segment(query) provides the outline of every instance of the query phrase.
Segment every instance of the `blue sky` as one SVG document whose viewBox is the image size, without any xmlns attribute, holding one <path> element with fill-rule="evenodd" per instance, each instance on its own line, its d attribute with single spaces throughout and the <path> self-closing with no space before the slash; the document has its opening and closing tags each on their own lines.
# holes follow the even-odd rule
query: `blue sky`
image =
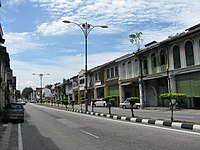
<svg viewBox="0 0 200 150">
<path fill-rule="evenodd" d="M 62 22 L 65 19 L 79 23 L 83 23 L 87 22 L 93 25 L 107 25 L 109 29 L 96 28 L 91 31 L 88 40 L 88 68 L 92 68 L 114 59 L 128 53 L 135 51 L 136 47 L 129 42 L 129 34 L 139 32 L 143 32 L 143 45 L 154 40 L 161 41 L 172 35 L 182 32 L 187 28 L 196 24 L 200 23 L 200 0 L 194 0 L 192 1 L 184 0 L 100 0 L 1 0 L 2 6 L 0 9 L 0 17 L 5 39 L 6 39 L 5 45 L 10 55 L 10 59 L 11 67 L 15 76 L 17 76 L 17 89 L 21 90 L 25 87 L 30 86 L 34 87 L 39 87 L 39 77 L 31 75 L 34 73 L 49 73 L 50 75 L 43 78 L 43 85 L 52 84 L 58 82 L 62 82 L 63 78 L 69 78 L 77 74 L 84 66 L 84 37 L 82 32 L 79 27 L 73 24 L 66 24 Z"/>
</svg>

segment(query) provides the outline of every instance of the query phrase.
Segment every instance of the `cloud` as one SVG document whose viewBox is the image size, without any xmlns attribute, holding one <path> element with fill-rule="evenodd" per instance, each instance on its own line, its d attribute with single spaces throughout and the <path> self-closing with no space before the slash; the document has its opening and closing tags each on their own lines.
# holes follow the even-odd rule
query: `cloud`
<svg viewBox="0 0 200 150">
<path fill-rule="evenodd" d="M 9 6 L 10 7 L 14 7 L 15 6 L 16 8 L 17 5 L 21 5 L 20 4 L 25 2 L 25 0 L 7 0 L 9 1 L 5 1 L 5 4 Z"/>
<path fill-rule="evenodd" d="M 65 24 L 61 21 L 65 19 L 77 22 L 83 23 L 87 22 L 94 25 L 108 25 L 109 29 L 104 29 L 96 28 L 93 34 L 110 34 L 106 40 L 107 43 L 101 43 L 102 49 L 108 45 L 110 46 L 106 53 L 103 49 L 101 53 L 88 54 L 88 69 L 92 68 L 110 61 L 127 53 L 134 51 L 135 47 L 130 43 L 128 35 L 139 31 L 143 32 L 144 43 L 150 42 L 153 40 L 160 41 L 166 39 L 169 35 L 173 35 L 178 32 L 182 32 L 186 28 L 195 24 L 200 20 L 200 1 L 194 0 L 192 2 L 187 0 L 147 0 L 95 0 L 30 0 L 34 6 L 41 9 L 45 16 L 41 16 L 40 22 L 37 26 L 35 31 L 18 33 L 8 32 L 4 33 L 6 41 L 5 45 L 6 45 L 10 55 L 20 53 L 29 50 L 37 50 L 43 48 L 46 44 L 39 42 L 45 39 L 45 41 L 51 43 L 52 45 L 48 47 L 48 53 L 52 53 L 56 55 L 54 56 L 45 60 L 46 51 L 42 51 L 42 58 L 37 58 L 37 62 L 31 62 L 15 60 L 11 60 L 11 65 L 14 72 L 17 76 L 17 88 L 21 89 L 27 86 L 39 86 L 39 77 L 33 76 L 32 73 L 50 73 L 50 76 L 44 78 L 44 85 L 48 84 L 52 84 L 63 78 L 69 78 L 75 75 L 77 75 L 80 70 L 85 67 L 84 56 L 83 54 L 78 54 L 79 44 L 69 43 L 74 46 L 70 48 L 67 44 L 64 46 L 60 43 L 53 40 L 59 36 L 59 41 L 63 40 L 61 35 L 66 34 L 80 34 L 81 31 L 75 33 L 75 30 L 81 30 L 78 28 L 71 24 Z M 10 0 L 5 2 L 11 6 L 18 6 L 26 1 L 24 0 Z M 62 56 L 56 56 L 58 51 L 62 53 Z M 112 37 L 113 43 L 109 45 L 109 42 Z M 92 48 L 93 44 L 91 38 L 90 43 Z M 108 52 L 111 50 L 118 50 L 120 51 Z M 55 52 L 49 50 L 58 50 Z M 115 45 L 111 47 L 114 43 Z M 72 40 L 67 41 L 66 43 Z"/>
<path fill-rule="evenodd" d="M 157 0 L 148 0 L 150 1 L 142 0 L 107 0 L 109 1 L 95 0 L 88 1 L 82 0 L 73 0 L 69 1 L 59 0 L 58 1 L 52 0 L 45 1 L 41 0 L 31 0 L 38 4 L 37 6 L 41 7 L 49 13 L 49 17 L 54 19 L 52 22 L 44 22 L 38 26 L 38 31 L 45 35 L 57 35 L 65 33 L 63 32 L 68 32 L 71 30 L 66 30 L 62 24 L 62 19 L 66 18 L 72 21 L 79 22 L 83 22 L 87 21 L 92 24 L 105 24 L 109 26 L 109 30 L 99 30 L 99 32 L 116 33 L 122 32 L 128 29 L 132 26 L 132 28 L 140 28 L 144 30 L 150 26 L 151 28 L 152 22 L 149 26 L 149 21 L 157 23 L 156 24 L 163 23 L 169 26 L 172 24 L 180 24 L 184 28 L 197 22 L 200 11 L 199 9 L 200 3 L 199 1 L 195 1 L 191 2 L 187 0 L 175 0 L 177 1 L 169 0 L 165 0 L 161 1 Z M 188 13 L 196 17 L 186 17 Z M 145 23 L 146 24 L 143 28 L 139 26 Z M 152 27 L 156 30 L 156 25 Z M 165 25 L 161 28 L 166 27 Z"/>
<path fill-rule="evenodd" d="M 40 86 L 39 77 L 31 75 L 34 73 L 38 74 L 41 73 L 49 73 L 50 75 L 44 77 L 43 85 L 52 84 L 53 84 L 59 81 L 61 82 L 63 78 L 67 79 L 73 77 L 71 76 L 77 75 L 80 70 L 85 68 L 85 63 L 84 56 L 82 55 L 71 56 L 67 55 L 68 56 L 56 57 L 52 60 L 48 60 L 50 64 L 55 64 L 53 65 L 47 66 L 43 64 L 37 64 L 29 62 L 15 60 L 11 61 L 11 65 L 15 75 L 16 73 L 17 75 L 17 89 L 21 90 L 25 87 L 31 86 L 34 87 L 38 87 Z M 106 52 L 102 53 L 90 54 L 88 56 L 88 69 L 92 69 L 92 68 L 110 61 L 119 57 L 127 53 L 121 52 Z"/>
<path fill-rule="evenodd" d="M 41 25 L 37 26 L 37 32 L 39 33 L 47 36 L 48 35 L 61 35 L 66 32 L 65 26 L 66 26 L 63 22 L 62 24 L 62 20 L 57 20 L 59 21 L 54 21 L 50 23 L 42 23 Z"/>
<path fill-rule="evenodd" d="M 30 50 L 38 49 L 43 46 L 42 44 L 38 42 L 37 36 L 36 36 L 32 33 L 27 32 L 17 33 L 8 32 L 4 33 L 4 35 L 6 40 L 5 44 L 8 50 L 8 51 L 11 55 L 14 54 L 20 53 L 25 51 Z"/>
</svg>

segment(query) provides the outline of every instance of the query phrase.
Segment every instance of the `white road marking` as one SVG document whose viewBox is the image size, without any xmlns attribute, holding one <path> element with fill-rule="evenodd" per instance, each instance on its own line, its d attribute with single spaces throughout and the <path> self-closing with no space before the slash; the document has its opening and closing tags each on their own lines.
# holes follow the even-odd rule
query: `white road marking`
<svg viewBox="0 0 200 150">
<path fill-rule="evenodd" d="M 21 124 L 18 124 L 18 150 L 23 150 L 22 138 L 21 129 Z"/>
<path fill-rule="evenodd" d="M 198 132 L 188 131 L 181 129 L 176 129 L 163 127 L 147 124 L 143 124 L 139 123 L 129 122 L 117 120 L 111 119 L 104 117 L 98 117 L 98 119 L 100 119 L 112 121 L 119 122 L 127 124 L 133 124 L 139 126 L 147 127 L 151 128 L 155 128 L 164 130 L 173 131 L 185 133 L 189 134 L 200 135 L 200 133 Z M 53 108 L 43 106 L 35 105 L 36 106 L 45 108 L 53 110 L 55 110 L 67 113 L 71 113 L 79 115 L 88 117 L 92 117 L 97 118 L 97 116 L 90 115 L 86 115 L 81 113 L 77 113 L 69 111 L 64 110 L 60 110 Z"/>
<path fill-rule="evenodd" d="M 99 138 L 99 137 L 86 131 L 82 130 L 79 130 L 82 132 L 93 137 L 98 138 Z"/>
</svg>

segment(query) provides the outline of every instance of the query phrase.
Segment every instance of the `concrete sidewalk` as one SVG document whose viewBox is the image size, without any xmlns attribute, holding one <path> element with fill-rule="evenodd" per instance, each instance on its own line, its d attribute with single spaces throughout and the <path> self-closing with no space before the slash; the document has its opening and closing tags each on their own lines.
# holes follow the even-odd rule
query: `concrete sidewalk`
<svg viewBox="0 0 200 150">
<path fill-rule="evenodd" d="M 12 124 L 7 122 L 3 123 L 5 122 L 2 122 L 1 116 L 0 118 L 0 150 L 7 150 L 9 142 L 11 132 L 12 126 Z"/>
</svg>

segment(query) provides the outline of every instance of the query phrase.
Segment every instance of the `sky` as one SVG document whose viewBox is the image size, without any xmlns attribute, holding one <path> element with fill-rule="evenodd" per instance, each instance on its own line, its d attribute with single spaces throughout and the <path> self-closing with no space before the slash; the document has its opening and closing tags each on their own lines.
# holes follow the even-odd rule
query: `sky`
<svg viewBox="0 0 200 150">
<path fill-rule="evenodd" d="M 89 34 L 88 39 L 88 69 L 108 62 L 126 54 L 136 51 L 136 46 L 130 43 L 129 35 L 138 32 L 142 32 L 143 41 L 142 46 L 154 40 L 158 42 L 164 40 L 168 37 L 182 32 L 189 27 L 200 23 L 200 0 L 194 0 L 190 1 L 186 0 L 1 0 L 0 17 L 0 21 L 3 29 L 5 42 L 4 44 L 9 52 L 11 68 L 13 71 L 13 75 L 17 77 L 17 89 L 22 90 L 26 87 L 30 86 L 34 89 L 40 86 L 40 79 L 38 75 L 34 76 L 33 73 L 38 74 L 51 74 L 43 77 L 43 86 L 62 82 L 63 78 L 68 79 L 78 74 L 85 66 L 85 59 L 84 61 L 85 51 L 84 34 L 78 26 L 72 23 L 68 24 L 61 22 L 66 19 L 79 24 L 87 22 L 92 25 L 108 25 L 107 29 L 95 27 Z"/>
</svg>

